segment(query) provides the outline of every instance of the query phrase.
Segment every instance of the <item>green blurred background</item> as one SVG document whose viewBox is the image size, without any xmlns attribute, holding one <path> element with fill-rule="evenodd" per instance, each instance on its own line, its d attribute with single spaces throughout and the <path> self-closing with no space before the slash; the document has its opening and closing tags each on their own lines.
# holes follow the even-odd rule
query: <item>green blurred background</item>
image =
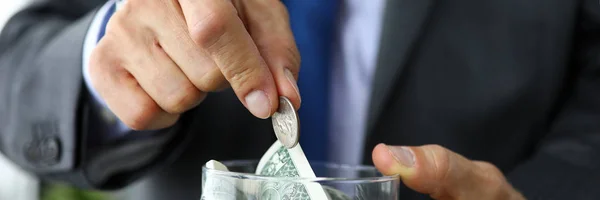
<svg viewBox="0 0 600 200">
<path fill-rule="evenodd" d="M 66 185 L 60 184 L 44 184 L 41 189 L 40 195 L 41 195 L 40 200 L 112 200 L 108 194 L 102 192 L 82 190 L 70 187 Z"/>
</svg>

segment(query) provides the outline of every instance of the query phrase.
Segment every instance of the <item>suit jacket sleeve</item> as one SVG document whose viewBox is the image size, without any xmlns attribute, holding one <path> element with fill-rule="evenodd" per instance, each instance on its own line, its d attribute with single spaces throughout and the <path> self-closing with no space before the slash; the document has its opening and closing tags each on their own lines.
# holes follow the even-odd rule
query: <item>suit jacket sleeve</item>
<svg viewBox="0 0 600 200">
<path fill-rule="evenodd" d="M 118 137 L 105 137 L 110 133 L 102 125 L 114 121 L 114 116 L 91 102 L 90 95 L 84 86 L 82 75 L 82 55 L 84 39 L 97 7 L 106 2 L 102 0 L 39 0 L 26 9 L 16 14 L 5 26 L 0 37 L 0 150 L 15 163 L 43 179 L 63 181 L 83 188 L 106 189 L 114 189 L 123 187 L 151 171 L 169 162 L 180 151 L 187 136 L 180 134 L 182 123 L 168 129 L 150 132 L 138 132 L 132 131 Z"/>
<path fill-rule="evenodd" d="M 581 12 L 575 34 L 574 55 L 573 63 L 569 72 L 573 78 L 573 84 L 565 88 L 565 97 L 562 108 L 557 111 L 555 119 L 548 123 L 552 124 L 550 132 L 544 140 L 540 142 L 535 155 L 513 171 L 507 174 L 509 181 L 529 199 L 600 199 L 600 144 L 600 4 L 595 0 L 583 0 L 581 6 Z"/>
</svg>

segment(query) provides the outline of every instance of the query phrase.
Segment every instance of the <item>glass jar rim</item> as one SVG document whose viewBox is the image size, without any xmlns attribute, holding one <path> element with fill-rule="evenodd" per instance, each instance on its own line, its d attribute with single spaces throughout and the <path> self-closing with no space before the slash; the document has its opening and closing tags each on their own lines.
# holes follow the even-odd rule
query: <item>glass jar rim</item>
<svg viewBox="0 0 600 200">
<path fill-rule="evenodd" d="M 231 177 L 240 177 L 243 179 L 262 181 L 274 181 L 297 182 L 345 182 L 349 183 L 354 182 L 364 182 L 366 181 L 375 183 L 380 182 L 386 182 L 400 180 L 400 176 L 398 174 L 367 177 L 357 177 L 353 178 L 343 177 L 318 177 L 314 178 L 300 177 L 277 177 L 258 175 L 253 173 L 249 173 L 228 171 L 223 171 L 215 169 L 208 169 L 205 165 L 201 168 L 206 172 L 210 172 L 213 175 L 217 175 Z M 353 165 L 339 164 L 317 161 L 311 161 L 310 164 L 315 165 L 344 169 L 357 170 L 377 170 L 374 166 L 360 165 Z M 232 160 L 221 162 L 226 166 L 234 165 L 241 166 L 245 164 L 258 163 L 258 160 Z"/>
</svg>

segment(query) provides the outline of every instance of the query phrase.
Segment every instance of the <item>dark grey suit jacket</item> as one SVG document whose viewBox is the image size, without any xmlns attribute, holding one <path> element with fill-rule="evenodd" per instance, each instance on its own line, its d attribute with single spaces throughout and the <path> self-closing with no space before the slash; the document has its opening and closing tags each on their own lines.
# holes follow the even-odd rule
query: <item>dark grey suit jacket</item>
<svg viewBox="0 0 600 200">
<path fill-rule="evenodd" d="M 451 1 L 429 0 L 388 0 L 381 47 L 370 106 L 364 162 L 370 164 L 370 150 L 379 142 L 395 145 L 440 144 L 469 158 L 488 161 L 498 166 L 514 186 L 530 199 L 600 199 L 600 169 L 600 6 L 596 0 L 457 0 Z M 65 181 L 81 187 L 108 189 L 122 188 L 140 180 L 133 188 L 143 192 L 135 199 L 173 199 L 190 200 L 199 198 L 201 165 L 209 159 L 257 159 L 274 140 L 270 121 L 254 119 L 240 104 L 231 91 L 212 94 L 197 108 L 187 113 L 175 127 L 154 134 L 133 132 L 123 137 L 103 137 L 106 131 L 94 125 L 112 122 L 97 106 L 90 104 L 81 73 L 83 39 L 95 10 L 103 0 L 39 0 L 36 4 L 21 12 L 11 19 L 0 36 L 0 150 L 17 164 L 44 179 Z M 402 200 L 427 198 L 402 187 L 400 196 Z"/>
</svg>

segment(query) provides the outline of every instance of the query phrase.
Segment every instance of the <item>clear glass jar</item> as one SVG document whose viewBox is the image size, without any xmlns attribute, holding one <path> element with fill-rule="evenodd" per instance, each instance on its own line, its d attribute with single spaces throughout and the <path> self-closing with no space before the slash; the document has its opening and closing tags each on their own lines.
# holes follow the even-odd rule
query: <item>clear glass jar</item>
<svg viewBox="0 0 600 200">
<path fill-rule="evenodd" d="M 372 166 L 355 166 L 332 164 L 317 162 L 309 162 L 317 178 L 287 177 L 269 177 L 254 174 L 259 161 L 228 161 L 223 163 L 229 171 L 216 170 L 203 167 L 202 200 L 278 200 L 282 199 L 339 200 L 397 200 L 400 181 L 398 176 L 384 176 Z"/>
</svg>

